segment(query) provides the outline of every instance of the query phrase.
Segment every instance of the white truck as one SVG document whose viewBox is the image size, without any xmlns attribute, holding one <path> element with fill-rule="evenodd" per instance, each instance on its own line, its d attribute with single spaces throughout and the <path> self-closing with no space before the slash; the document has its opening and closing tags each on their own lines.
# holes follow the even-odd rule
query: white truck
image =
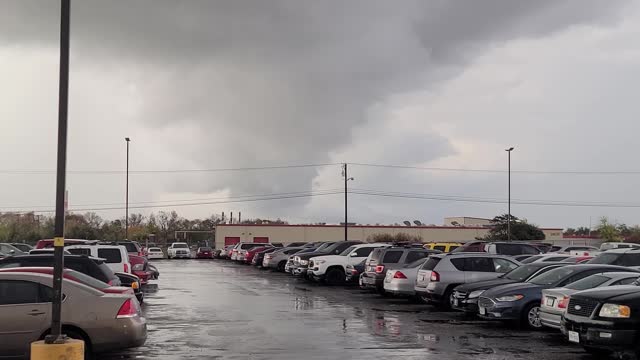
<svg viewBox="0 0 640 360">
<path fill-rule="evenodd" d="M 314 257 L 310 259 L 309 266 L 307 272 L 308 277 L 316 281 L 323 281 L 329 285 L 339 285 L 344 283 L 346 279 L 346 266 L 349 264 L 356 265 L 365 260 L 374 249 L 384 247 L 390 247 L 390 244 L 375 243 L 377 244 L 362 244 L 354 245 L 348 248 L 340 254 L 336 255 L 329 255 Z"/>
<path fill-rule="evenodd" d="M 187 259 L 191 257 L 191 252 L 189 247 L 187 243 L 183 242 L 174 242 L 168 247 L 167 251 L 167 255 L 168 259 L 181 258 L 187 258 Z"/>
</svg>

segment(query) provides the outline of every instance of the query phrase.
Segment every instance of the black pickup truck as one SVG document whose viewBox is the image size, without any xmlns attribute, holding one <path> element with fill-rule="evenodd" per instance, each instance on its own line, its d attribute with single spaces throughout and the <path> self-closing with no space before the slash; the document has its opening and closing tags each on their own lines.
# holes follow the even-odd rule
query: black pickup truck
<svg viewBox="0 0 640 360">
<path fill-rule="evenodd" d="M 634 352 L 640 358 L 640 287 L 637 282 L 633 285 L 619 286 L 583 291 L 572 295 L 561 324 L 561 330 L 570 342 L 577 343 L 583 346 L 586 351 L 598 357 L 603 357 L 615 352 Z"/>
</svg>

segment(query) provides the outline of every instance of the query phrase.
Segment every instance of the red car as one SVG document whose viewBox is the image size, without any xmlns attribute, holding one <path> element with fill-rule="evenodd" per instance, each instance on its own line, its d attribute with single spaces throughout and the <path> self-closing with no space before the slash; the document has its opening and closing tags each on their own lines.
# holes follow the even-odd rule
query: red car
<svg viewBox="0 0 640 360">
<path fill-rule="evenodd" d="M 148 266 L 148 261 L 145 257 L 129 254 L 129 257 L 132 268 L 131 272 L 139 278 L 142 285 L 146 285 L 153 275 Z"/>
<path fill-rule="evenodd" d="M 253 259 L 256 254 L 257 253 L 268 249 L 272 247 L 270 246 L 268 247 L 255 247 L 248 250 L 245 256 L 244 262 L 247 264 L 251 264 Z"/>
<path fill-rule="evenodd" d="M 208 247 L 200 247 L 197 249 L 196 258 L 199 259 L 213 259 L 214 257 L 212 248 Z"/>
</svg>

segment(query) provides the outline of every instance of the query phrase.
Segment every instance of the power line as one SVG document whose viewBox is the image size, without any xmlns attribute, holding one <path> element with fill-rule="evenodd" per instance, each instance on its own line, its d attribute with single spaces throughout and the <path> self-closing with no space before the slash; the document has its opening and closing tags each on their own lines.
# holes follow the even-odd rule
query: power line
<svg viewBox="0 0 640 360">
<path fill-rule="evenodd" d="M 341 165 L 341 163 L 320 163 L 316 164 L 309 164 L 287 165 L 273 166 L 251 167 L 227 168 L 192 169 L 170 169 L 148 170 L 130 170 L 128 174 L 145 174 L 168 173 L 190 173 L 213 172 L 226 172 L 249 171 L 258 171 L 282 169 L 293 169 L 310 168 L 337 165 Z M 0 170 L 0 174 L 31 175 L 38 175 L 55 174 L 55 170 L 21 170 L 12 169 L 8 170 Z M 116 175 L 125 174 L 125 170 L 69 170 L 67 174 L 81 174 Z"/>
<path fill-rule="evenodd" d="M 402 165 L 382 164 L 360 163 L 349 163 L 349 165 L 368 167 L 386 168 L 405 169 L 410 169 L 430 171 L 455 172 L 465 172 L 488 173 L 507 173 L 507 170 L 492 169 L 464 168 L 452 168 L 430 167 L 408 166 Z M 511 173 L 532 174 L 537 174 L 542 175 L 549 174 L 572 175 L 640 175 L 640 171 L 578 171 L 568 170 L 564 171 L 542 170 L 513 170 L 512 168 Z"/>
</svg>

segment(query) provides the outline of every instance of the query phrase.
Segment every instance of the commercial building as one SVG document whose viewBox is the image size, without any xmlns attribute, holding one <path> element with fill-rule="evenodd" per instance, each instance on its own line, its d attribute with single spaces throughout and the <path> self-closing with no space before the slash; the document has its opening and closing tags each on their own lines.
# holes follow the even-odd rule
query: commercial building
<svg viewBox="0 0 640 360">
<path fill-rule="evenodd" d="M 215 235 L 215 244 L 216 248 L 241 242 L 252 242 L 265 243 L 269 242 L 286 244 L 294 242 L 339 241 L 344 239 L 344 225 L 273 225 L 221 224 L 216 226 Z M 374 234 L 394 234 L 402 233 L 421 237 L 423 242 L 442 241 L 440 242 L 470 241 L 486 235 L 490 228 L 486 226 L 423 226 L 349 225 L 348 230 L 348 240 L 355 240 L 366 241 Z M 562 228 L 543 228 L 547 241 L 562 240 Z"/>
</svg>

